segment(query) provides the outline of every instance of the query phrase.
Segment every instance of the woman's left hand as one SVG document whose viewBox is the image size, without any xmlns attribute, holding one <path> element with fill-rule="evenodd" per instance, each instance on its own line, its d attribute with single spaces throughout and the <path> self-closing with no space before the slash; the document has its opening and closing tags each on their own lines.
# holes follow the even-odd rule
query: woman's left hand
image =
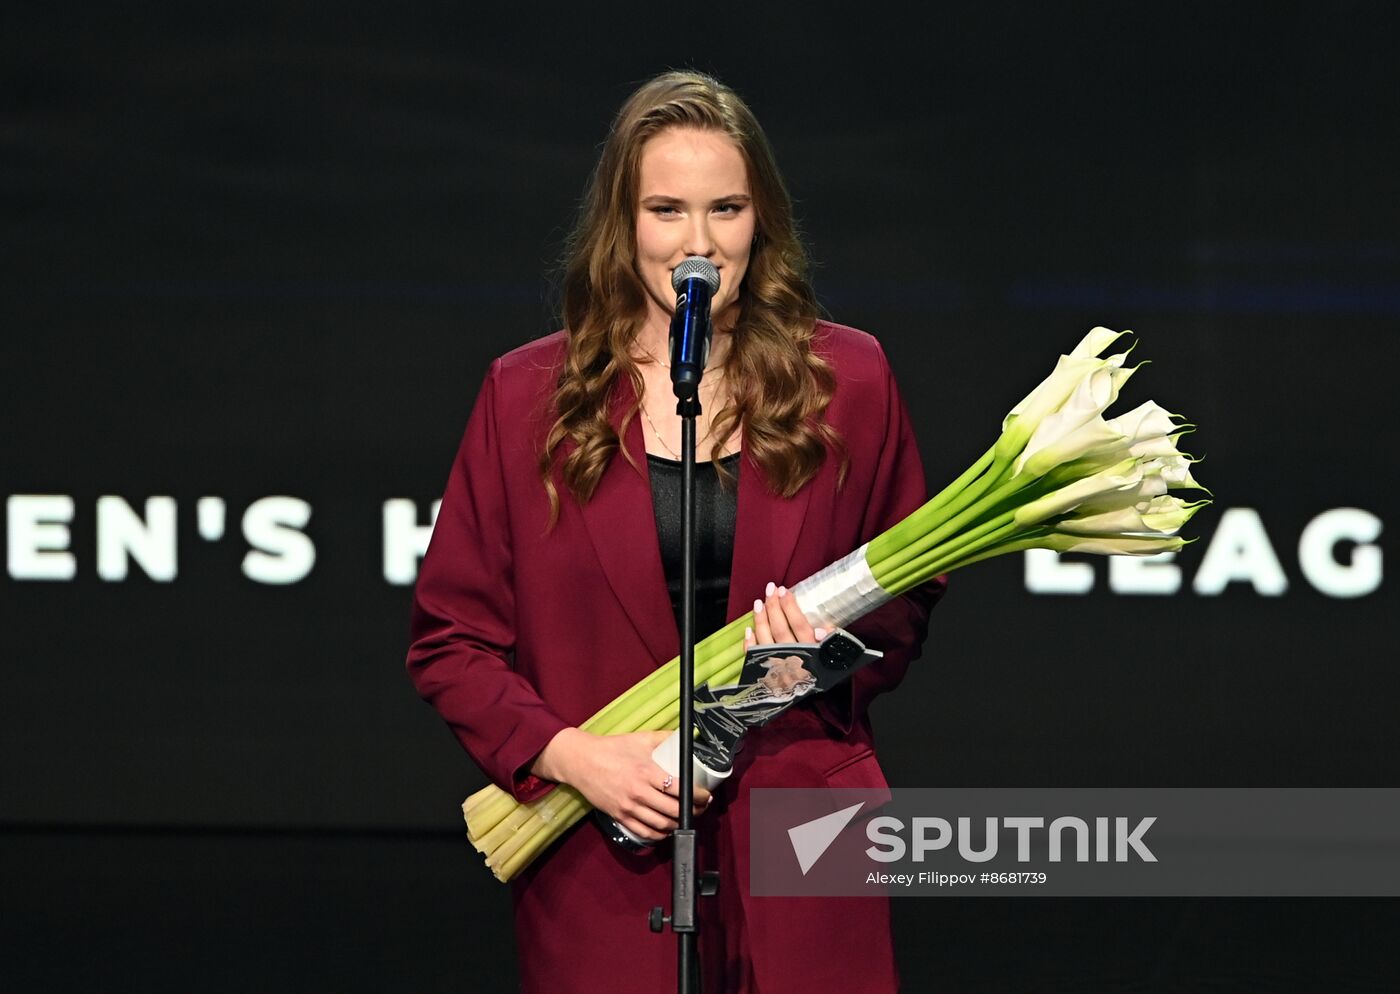
<svg viewBox="0 0 1400 994">
<path fill-rule="evenodd" d="M 807 643 L 821 642 L 826 636 L 826 629 L 814 628 L 801 611 L 791 590 L 770 582 L 765 591 L 765 598 L 754 601 L 754 626 L 745 632 L 745 649 L 758 645 L 790 642 Z"/>
</svg>

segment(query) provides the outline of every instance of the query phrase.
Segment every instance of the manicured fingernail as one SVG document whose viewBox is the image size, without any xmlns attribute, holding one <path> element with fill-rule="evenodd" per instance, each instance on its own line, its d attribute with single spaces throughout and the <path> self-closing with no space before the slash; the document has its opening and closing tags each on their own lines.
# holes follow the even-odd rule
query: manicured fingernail
<svg viewBox="0 0 1400 994">
<path fill-rule="evenodd" d="M 828 633 L 824 628 L 814 628 L 814 636 L 819 642 L 825 639 Z"/>
<path fill-rule="evenodd" d="M 774 595 L 775 591 L 775 583 L 770 581 L 767 585 L 765 589 L 765 596 L 770 597 Z"/>
<path fill-rule="evenodd" d="M 786 586 L 781 586 L 777 588 L 777 593 L 779 597 L 786 597 L 788 592 Z"/>
<path fill-rule="evenodd" d="M 746 626 L 745 633 L 745 639 L 749 641 L 754 641 L 754 633 L 752 628 Z"/>
<path fill-rule="evenodd" d="M 764 610 L 764 603 L 760 600 L 755 600 L 753 609 L 756 614 L 761 614 Z"/>
</svg>

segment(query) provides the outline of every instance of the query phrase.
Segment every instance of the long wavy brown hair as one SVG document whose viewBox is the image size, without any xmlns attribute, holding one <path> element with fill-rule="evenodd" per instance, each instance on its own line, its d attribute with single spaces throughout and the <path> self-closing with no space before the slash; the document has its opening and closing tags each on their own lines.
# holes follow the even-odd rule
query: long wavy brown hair
<svg viewBox="0 0 1400 994">
<path fill-rule="evenodd" d="M 742 431 L 742 443 L 772 491 L 789 498 L 816 474 L 831 448 L 840 459 L 840 479 L 848 464 L 840 436 L 822 419 L 836 386 L 831 367 L 811 348 L 818 306 L 807 276 L 808 259 L 796 230 L 790 198 L 766 137 L 749 107 L 734 91 L 709 76 L 693 72 L 668 72 L 646 82 L 625 101 L 613 124 L 587 188 L 576 227 L 568 240 L 562 283 L 562 312 L 568 345 L 550 409 L 556 416 L 545 438 L 538 466 L 551 503 L 551 521 L 558 516 L 559 496 L 554 480 L 557 468 L 567 489 L 580 504 L 590 499 L 610 459 L 619 451 L 633 463 L 612 422 L 620 377 L 629 377 L 638 401 L 620 414 L 621 433 L 639 411 L 645 383 L 631 350 L 646 315 L 646 291 L 635 264 L 640 160 L 645 143 L 664 129 L 682 127 L 721 132 L 734 141 L 745 160 L 756 221 L 756 238 L 739 295 L 739 312 L 724 365 L 731 396 L 712 422 L 712 458 L 719 459 L 734 432 Z"/>
</svg>

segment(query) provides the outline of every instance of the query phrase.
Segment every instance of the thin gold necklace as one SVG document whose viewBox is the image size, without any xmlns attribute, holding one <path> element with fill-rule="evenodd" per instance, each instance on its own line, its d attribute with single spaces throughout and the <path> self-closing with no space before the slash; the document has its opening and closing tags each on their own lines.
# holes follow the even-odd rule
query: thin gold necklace
<svg viewBox="0 0 1400 994">
<path fill-rule="evenodd" d="M 661 446 L 676 460 L 681 461 L 681 455 L 675 452 L 667 443 L 659 431 L 655 423 L 647 411 L 644 402 L 640 407 L 644 417 L 650 426 L 654 435 Z M 710 437 L 713 422 L 710 423 L 705 434 L 697 443 L 697 449 L 700 442 L 703 442 Z"/>
<path fill-rule="evenodd" d="M 662 360 L 655 356 L 648 350 L 638 345 L 638 347 L 649 360 L 656 363 L 665 369 L 670 370 L 671 364 Z M 707 366 L 704 372 L 709 373 L 722 369 L 722 364 L 717 364 L 712 366 Z"/>
</svg>

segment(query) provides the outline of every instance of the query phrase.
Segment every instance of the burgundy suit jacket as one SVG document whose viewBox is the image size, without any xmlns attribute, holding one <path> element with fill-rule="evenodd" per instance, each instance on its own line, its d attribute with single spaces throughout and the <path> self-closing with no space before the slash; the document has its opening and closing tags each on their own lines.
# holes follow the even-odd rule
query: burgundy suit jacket
<svg viewBox="0 0 1400 994">
<path fill-rule="evenodd" d="M 492 363 L 453 466 L 416 588 L 408 666 L 411 679 L 490 779 L 525 802 L 553 787 L 528 772 L 533 759 L 560 729 L 581 722 L 678 652 L 678 635 L 663 575 L 640 418 L 633 419 L 622 441 L 637 465 L 614 457 L 590 501 L 580 506 L 560 484 L 562 507 L 554 529 L 536 463 L 566 339 L 561 332 L 519 348 Z M 751 898 L 748 893 L 747 792 L 756 786 L 883 786 L 866 709 L 871 698 L 897 684 L 925 638 L 928 612 L 943 586 L 935 582 L 887 605 L 851 628 L 886 656 L 836 691 L 797 707 L 746 739 L 733 775 L 697 824 L 706 863 L 724 876 L 719 899 L 702 900 L 702 953 L 707 989 L 815 990 L 889 991 L 896 985 L 884 900 Z M 746 614 L 769 580 L 791 586 L 900 520 L 926 500 L 923 472 L 910 424 L 882 350 L 869 334 L 819 321 L 813 345 L 833 366 L 838 384 L 826 417 L 844 439 L 851 465 L 838 491 L 835 456 L 792 499 L 779 498 L 765 487 L 760 468 L 744 456 L 740 472 L 728 618 Z M 668 904 L 670 870 L 665 846 L 641 858 L 613 849 L 590 823 L 576 827 L 513 882 L 522 990 L 656 991 L 675 984 L 674 936 L 650 934 L 643 919 L 652 904 Z M 614 425 L 636 398 L 624 377 L 613 404 Z M 819 949 L 799 937 L 831 936 Z"/>
</svg>

